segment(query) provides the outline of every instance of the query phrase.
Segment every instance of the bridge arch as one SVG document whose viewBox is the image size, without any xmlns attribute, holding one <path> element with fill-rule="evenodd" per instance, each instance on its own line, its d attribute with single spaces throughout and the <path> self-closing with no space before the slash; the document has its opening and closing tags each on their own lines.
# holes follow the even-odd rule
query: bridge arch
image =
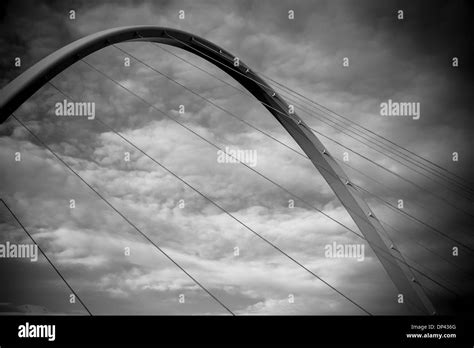
<svg viewBox="0 0 474 348">
<path fill-rule="evenodd" d="M 294 113 L 289 114 L 288 105 L 279 94 L 239 59 L 239 66 L 234 65 L 235 56 L 216 45 L 202 38 L 180 30 L 153 26 L 129 26 L 109 29 L 89 35 L 71 43 L 56 51 L 31 67 L 11 82 L 0 91 L 0 124 L 6 121 L 17 108 L 52 78 L 79 60 L 103 48 L 117 43 L 135 41 L 150 41 L 175 46 L 188 51 L 208 61 L 225 72 L 237 81 L 265 106 L 299 145 L 330 186 L 338 198 L 345 207 L 371 247 L 396 287 L 405 298 L 423 312 L 429 314 L 434 314 L 435 310 L 420 284 L 415 281 L 414 275 L 397 249 L 384 231 L 383 227 L 370 208 L 357 188 L 350 184 L 350 180 L 339 165 L 328 152 L 320 141 L 305 123 Z M 393 259 L 386 257 L 392 255 Z"/>
</svg>

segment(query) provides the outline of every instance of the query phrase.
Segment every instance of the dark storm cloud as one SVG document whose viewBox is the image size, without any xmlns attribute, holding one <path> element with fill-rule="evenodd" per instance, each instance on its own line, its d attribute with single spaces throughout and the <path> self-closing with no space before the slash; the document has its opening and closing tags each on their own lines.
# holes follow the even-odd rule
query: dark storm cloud
<svg viewBox="0 0 474 348">
<path fill-rule="evenodd" d="M 69 28 L 65 19 L 66 14 L 71 2 L 57 1 L 40 2 L 32 1 L 4 1 L 0 4 L 2 16 L 0 27 L 2 34 L 0 39 L 1 55 L 0 65 L 2 73 L 0 83 L 2 86 L 32 65 L 40 59 L 51 53 L 58 48 L 70 42 L 74 38 L 73 31 Z M 22 65 L 21 69 L 11 69 L 15 57 L 22 57 Z"/>
</svg>

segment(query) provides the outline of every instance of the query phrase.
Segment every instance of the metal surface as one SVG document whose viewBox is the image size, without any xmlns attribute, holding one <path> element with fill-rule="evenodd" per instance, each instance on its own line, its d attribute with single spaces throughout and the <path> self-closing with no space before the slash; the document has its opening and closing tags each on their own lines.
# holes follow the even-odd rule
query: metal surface
<svg viewBox="0 0 474 348">
<path fill-rule="evenodd" d="M 315 135 L 297 115 L 289 113 L 288 104 L 263 80 L 244 64 L 240 61 L 239 67 L 234 67 L 234 56 L 221 48 L 206 40 L 179 30 L 150 26 L 133 26 L 116 28 L 99 32 L 80 39 L 54 52 L 24 72 L 0 91 L 0 123 L 2 123 L 24 102 L 48 81 L 78 60 L 104 47 L 117 43 L 129 41 L 150 41 L 179 47 L 199 56 L 220 68 L 236 80 L 259 100 L 291 135 L 310 159 L 333 190 L 338 198 L 345 207 L 375 253 L 391 279 L 407 303 L 418 309 L 418 313 L 435 314 L 435 309 L 411 271 L 404 262 L 403 257 L 388 238 L 382 226 L 357 189 L 352 185 L 342 169 L 325 149 L 323 145 Z"/>
</svg>

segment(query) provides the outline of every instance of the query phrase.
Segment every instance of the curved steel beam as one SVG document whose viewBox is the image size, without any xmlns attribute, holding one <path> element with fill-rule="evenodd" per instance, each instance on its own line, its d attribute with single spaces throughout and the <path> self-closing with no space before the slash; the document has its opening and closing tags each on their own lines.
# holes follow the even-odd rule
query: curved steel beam
<svg viewBox="0 0 474 348">
<path fill-rule="evenodd" d="M 294 113 L 289 114 L 289 105 L 261 78 L 239 60 L 239 67 L 234 66 L 235 56 L 207 40 L 179 30 L 152 26 L 131 26 L 110 29 L 84 37 L 56 51 L 28 69 L 0 91 L 0 123 L 4 122 L 16 109 L 48 81 L 75 62 L 92 53 L 112 44 L 130 41 L 151 41 L 178 47 L 197 55 L 215 65 L 235 79 L 263 104 L 296 141 L 331 187 L 340 201 L 345 207 L 375 253 L 393 282 L 403 296 L 405 302 L 409 302 L 422 313 L 434 314 L 435 310 L 429 299 L 400 254 L 389 239 L 382 226 L 369 207 L 358 190 L 352 185 L 342 169 L 326 150 L 324 146 L 306 124 Z"/>
</svg>

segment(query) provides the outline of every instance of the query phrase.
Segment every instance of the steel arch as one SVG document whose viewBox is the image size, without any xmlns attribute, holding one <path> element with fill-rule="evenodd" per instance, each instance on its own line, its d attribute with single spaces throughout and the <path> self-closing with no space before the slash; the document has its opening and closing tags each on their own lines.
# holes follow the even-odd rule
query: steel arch
<svg viewBox="0 0 474 348">
<path fill-rule="evenodd" d="M 200 37 L 175 29 L 152 26 L 131 26 L 108 29 L 82 38 L 56 51 L 31 67 L 11 82 L 0 91 L 0 123 L 4 123 L 14 111 L 48 81 L 65 69 L 89 54 L 116 43 L 135 41 L 150 41 L 175 46 L 197 55 L 215 65 L 236 80 L 263 104 L 296 141 L 325 179 L 357 225 L 400 293 L 404 295 L 405 301 L 410 302 L 422 313 L 435 314 L 435 310 L 431 302 L 405 262 L 401 253 L 395 248 L 393 243 L 384 232 L 384 228 L 369 207 L 358 190 L 354 187 L 342 169 L 326 150 L 324 146 L 306 124 L 294 113 L 289 114 L 288 105 L 266 82 L 239 60 L 239 67 L 234 66 L 235 56 L 216 45 Z M 392 255 L 394 260 L 389 260 L 388 255 Z"/>
</svg>

